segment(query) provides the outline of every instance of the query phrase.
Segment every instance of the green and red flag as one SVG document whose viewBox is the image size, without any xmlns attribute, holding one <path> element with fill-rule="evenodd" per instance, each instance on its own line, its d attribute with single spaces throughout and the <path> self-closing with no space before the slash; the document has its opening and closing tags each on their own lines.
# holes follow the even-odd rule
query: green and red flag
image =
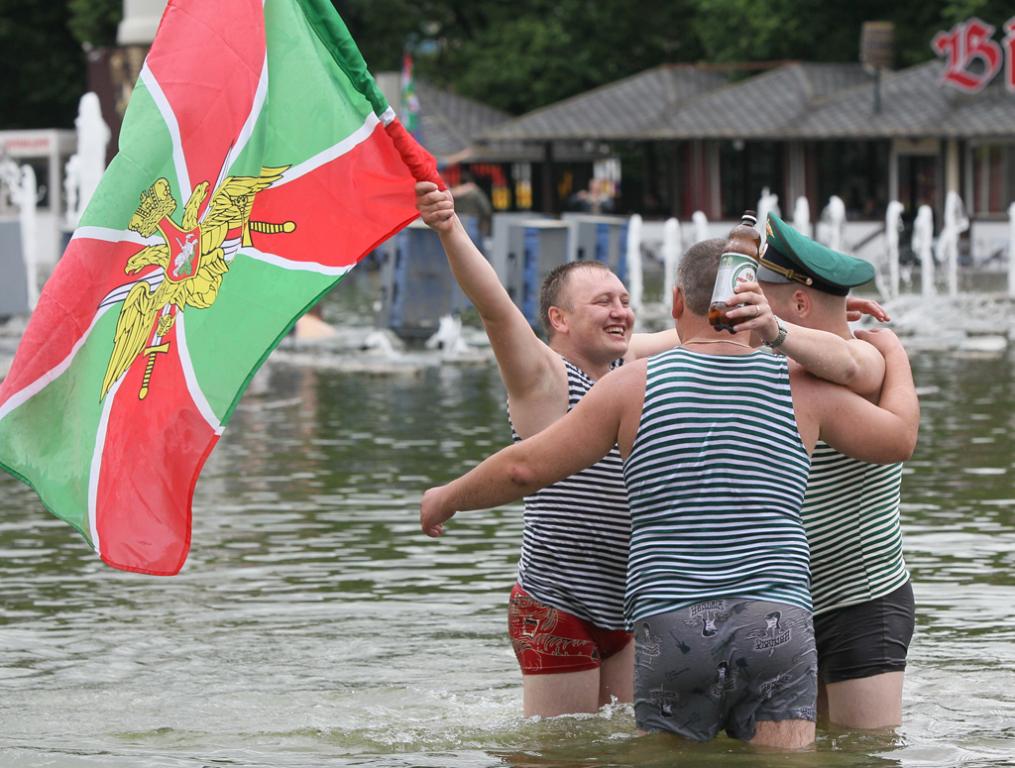
<svg viewBox="0 0 1015 768">
<path fill-rule="evenodd" d="M 403 53 L 402 66 L 400 77 L 400 112 L 404 126 L 409 133 L 419 140 L 421 140 L 420 134 L 421 130 L 420 105 L 416 92 L 413 70 L 413 60 L 410 52 L 406 49 Z"/>
<path fill-rule="evenodd" d="M 190 547 L 192 497 L 198 475 L 254 372 L 297 320 L 370 250 L 415 219 L 413 183 L 418 178 L 439 182 L 433 159 L 408 135 L 379 91 L 346 27 L 328 0 L 170 0 L 134 91 L 121 130 L 120 147 L 39 300 L 0 392 L 0 465 L 32 486 L 50 511 L 79 530 L 107 564 L 120 569 L 170 576 L 181 569 Z"/>
</svg>

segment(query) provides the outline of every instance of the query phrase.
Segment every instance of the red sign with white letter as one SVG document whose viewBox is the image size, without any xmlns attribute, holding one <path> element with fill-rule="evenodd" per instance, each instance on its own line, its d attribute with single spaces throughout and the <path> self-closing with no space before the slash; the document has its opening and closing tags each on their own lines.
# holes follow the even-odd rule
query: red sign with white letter
<svg viewBox="0 0 1015 768">
<path fill-rule="evenodd" d="M 955 26 L 947 32 L 940 32 L 932 39 L 931 46 L 938 55 L 947 57 L 947 66 L 943 78 L 944 83 L 968 93 L 978 93 L 998 74 L 1004 64 L 1007 89 L 1015 93 L 1015 16 L 1008 20 L 1003 27 L 1007 35 L 1000 44 L 992 38 L 996 27 L 974 17 Z"/>
</svg>

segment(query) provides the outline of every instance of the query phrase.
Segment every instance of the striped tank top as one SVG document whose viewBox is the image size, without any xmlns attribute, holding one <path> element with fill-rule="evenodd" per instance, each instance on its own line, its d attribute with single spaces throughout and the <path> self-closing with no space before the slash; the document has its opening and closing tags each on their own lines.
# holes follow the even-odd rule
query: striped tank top
<svg viewBox="0 0 1015 768">
<path fill-rule="evenodd" d="M 626 578 L 630 519 L 619 451 L 615 445 L 610 453 L 596 464 L 525 498 L 523 538 L 518 570 L 518 581 L 522 588 L 539 601 L 582 618 L 603 629 L 625 629 L 623 601 Z M 568 382 L 568 412 L 572 409 L 594 384 L 594 380 L 571 362 L 564 360 Z M 521 440 L 512 424 L 512 436 L 515 441 Z"/>
<path fill-rule="evenodd" d="M 707 600 L 741 598 L 782 602 L 810 610 L 808 545 L 800 513 L 807 482 L 809 459 L 796 425 L 786 358 L 761 351 L 741 356 L 714 356 L 677 348 L 649 359 L 644 404 L 632 451 L 624 466 L 632 518 L 626 610 L 631 622 Z"/>
<path fill-rule="evenodd" d="M 900 511 L 902 464 L 880 465 L 865 463 L 842 454 L 820 441 L 813 452 L 809 484 L 803 507 L 803 518 L 811 550 L 812 594 L 814 613 L 818 614 L 872 600 L 888 594 L 906 583 L 909 576 L 903 556 Z"/>
</svg>

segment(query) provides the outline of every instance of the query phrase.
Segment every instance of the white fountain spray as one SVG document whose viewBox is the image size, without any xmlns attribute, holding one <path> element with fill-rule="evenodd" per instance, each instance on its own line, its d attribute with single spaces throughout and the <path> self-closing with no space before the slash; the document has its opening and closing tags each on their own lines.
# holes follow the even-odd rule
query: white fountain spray
<svg viewBox="0 0 1015 768">
<path fill-rule="evenodd" d="M 765 228 L 769 213 L 773 213 L 780 217 L 781 213 L 778 204 L 778 195 L 771 193 L 768 187 L 764 187 L 759 198 L 757 205 L 757 219 L 756 228 L 761 232 L 763 240 L 765 236 Z"/>
<path fill-rule="evenodd" d="M 948 293 L 950 297 L 958 296 L 958 269 L 959 241 L 960 235 L 969 228 L 969 221 L 965 214 L 961 199 L 955 191 L 949 191 L 946 196 L 945 206 L 942 229 L 936 244 L 936 255 L 938 263 L 946 265 Z"/>
<path fill-rule="evenodd" d="M 34 169 L 26 163 L 20 170 L 19 214 L 22 242 L 22 253 L 26 271 L 29 307 L 34 310 L 38 300 L 38 242 L 36 209 L 39 197 Z"/>
<path fill-rule="evenodd" d="M 662 250 L 664 275 L 663 302 L 667 309 L 672 310 L 672 296 L 675 283 L 676 271 L 681 254 L 683 250 L 682 243 L 681 228 L 679 222 L 676 218 L 670 218 L 664 223 L 663 232 L 663 241 Z"/>
<path fill-rule="evenodd" d="M 914 224 L 912 239 L 912 250 L 917 254 L 921 268 L 921 292 L 924 298 L 930 298 L 936 296 L 935 268 L 933 250 L 933 212 L 929 205 L 920 205 Z"/>
<path fill-rule="evenodd" d="M 634 214 L 629 218 L 627 233 L 626 252 L 628 276 L 628 286 L 630 298 L 630 306 L 638 314 L 642 308 L 643 290 L 643 274 L 641 252 L 642 228 L 642 217 L 638 214 Z"/>
<path fill-rule="evenodd" d="M 438 328 L 434 334 L 425 341 L 425 348 L 433 350 L 439 350 L 444 359 L 455 359 L 468 352 L 470 348 L 462 335 L 462 325 L 459 317 L 450 315 L 442 315 L 439 320 Z M 390 355 L 394 350 L 388 347 L 385 351 Z"/>
<path fill-rule="evenodd" d="M 19 209 L 19 224 L 21 243 L 21 254 L 26 276 L 26 292 L 29 310 L 35 308 L 38 298 L 38 264 L 36 211 L 39 198 L 36 176 L 32 167 L 28 165 L 20 166 L 11 159 L 5 157 L 0 164 L 0 186 L 6 187 L 8 200 Z"/>
<path fill-rule="evenodd" d="M 1015 299 L 1015 201 L 1008 207 L 1009 225 L 1008 264 L 1008 297 Z"/>
<path fill-rule="evenodd" d="M 95 92 L 84 93 L 79 102 L 78 116 L 75 120 L 77 136 L 77 154 L 69 159 L 65 169 L 70 183 L 76 182 L 76 193 L 68 196 L 69 203 L 73 197 L 74 208 L 67 211 L 67 223 L 69 227 L 76 228 L 82 215 L 99 183 L 106 166 L 106 148 L 111 135 L 109 127 L 102 118 L 99 100 Z"/>
<path fill-rule="evenodd" d="M 886 226 L 887 260 L 889 275 L 888 297 L 893 298 L 898 297 L 900 290 L 899 238 L 901 232 L 903 228 L 902 215 L 904 208 L 901 202 L 894 200 L 888 204 L 886 215 Z"/>
<path fill-rule="evenodd" d="M 821 234 L 819 238 L 823 243 L 833 250 L 839 251 L 843 250 L 845 220 L 846 216 L 844 201 L 836 195 L 832 195 L 822 213 L 820 226 Z"/>
<path fill-rule="evenodd" d="M 700 242 L 709 238 L 709 234 L 708 221 L 707 216 L 700 210 L 692 213 L 692 220 L 694 227 L 694 242 Z"/>
<path fill-rule="evenodd" d="M 808 199 L 804 196 L 799 196 L 796 200 L 794 207 L 793 220 L 793 227 L 806 236 L 811 237 L 812 231 Z"/>
</svg>

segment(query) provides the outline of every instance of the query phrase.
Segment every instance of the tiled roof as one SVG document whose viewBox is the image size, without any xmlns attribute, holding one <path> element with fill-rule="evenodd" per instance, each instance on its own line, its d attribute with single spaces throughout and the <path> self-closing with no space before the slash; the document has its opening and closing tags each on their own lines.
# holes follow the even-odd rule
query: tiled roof
<svg viewBox="0 0 1015 768">
<path fill-rule="evenodd" d="M 441 165 L 459 162 L 540 162 L 544 156 L 542 147 L 517 141 L 481 142 L 477 137 L 484 131 L 507 122 L 512 118 L 510 114 L 471 99 L 440 88 L 418 77 L 415 82 L 416 93 L 420 107 L 420 140 L 424 147 L 435 156 Z M 589 147 L 573 142 L 555 142 L 554 157 L 560 161 L 587 161 L 606 155 L 605 147 L 595 146 Z M 396 72 L 385 72 L 374 75 L 378 85 L 391 105 L 399 113 L 400 85 L 400 74 Z"/>
<path fill-rule="evenodd" d="M 917 137 L 962 138 L 1009 136 L 1015 135 L 1015 95 L 1005 90 L 1002 75 L 997 76 L 991 84 L 978 94 L 967 94 L 941 83 L 945 63 L 935 60 L 896 72 L 885 74 L 881 85 L 881 112 L 875 114 L 873 86 L 854 88 L 837 95 L 818 108 L 803 116 L 787 137 L 812 138 L 856 138 Z"/>
<path fill-rule="evenodd" d="M 834 93 L 874 79 L 865 73 L 860 64 L 822 63 L 790 63 L 756 76 L 727 85 L 683 104 L 663 115 L 659 121 L 645 132 L 644 138 L 661 139 L 723 138 L 784 138 L 810 109 Z"/>
<path fill-rule="evenodd" d="M 511 118 L 510 114 L 473 100 L 436 87 L 425 81 L 416 80 L 416 92 L 420 103 L 422 144 L 436 157 L 441 158 L 457 154 L 469 147 L 483 131 L 506 122 Z"/>
<path fill-rule="evenodd" d="M 657 123 L 661 114 L 698 95 L 725 83 L 727 77 L 715 71 L 691 65 L 668 64 L 659 66 L 545 107 L 540 108 L 483 133 L 482 138 L 490 140 L 546 141 L 553 140 L 600 140 L 642 138 L 646 126 Z"/>
<path fill-rule="evenodd" d="M 908 137 L 970 138 L 1015 136 L 1015 95 L 1005 89 L 1002 74 L 979 94 L 966 94 L 941 83 L 944 63 L 936 60 L 898 71 L 884 73 L 881 84 L 881 113 L 874 113 L 874 77 L 857 64 L 794 62 L 734 83 L 715 70 L 689 65 L 663 65 L 512 119 L 509 114 L 418 80 L 416 85 L 422 113 L 422 143 L 441 161 L 539 161 L 543 150 L 532 143 L 553 141 L 556 159 L 591 159 L 603 153 L 600 143 L 612 140 L 664 140 L 705 138 L 748 139 L 842 139 Z M 398 73 L 385 73 L 377 78 L 392 104 L 398 105 Z"/>
</svg>

